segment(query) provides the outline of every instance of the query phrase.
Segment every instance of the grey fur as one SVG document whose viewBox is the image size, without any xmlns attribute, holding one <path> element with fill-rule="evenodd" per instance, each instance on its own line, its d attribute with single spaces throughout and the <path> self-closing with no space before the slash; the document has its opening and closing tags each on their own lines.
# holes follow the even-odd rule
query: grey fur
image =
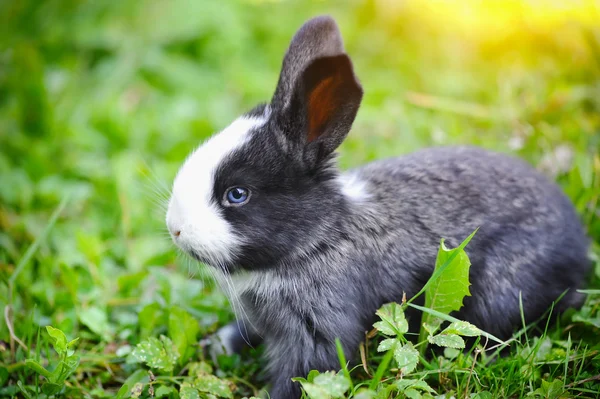
<svg viewBox="0 0 600 399">
<path fill-rule="evenodd" d="M 307 111 L 301 107 L 290 114 L 303 72 L 316 58 L 344 53 L 339 31 L 330 17 L 310 20 L 294 38 L 286 56 L 267 124 L 254 132 L 246 145 L 230 155 L 218 173 L 222 188 L 230 186 L 229 177 L 247 174 L 257 189 L 245 207 L 223 210 L 225 216 L 249 245 L 238 257 L 240 265 L 228 265 L 246 315 L 237 315 L 257 329 L 244 338 L 255 342 L 264 337 L 273 399 L 298 399 L 301 390 L 290 378 L 305 375 L 311 370 L 339 369 L 334 340 L 339 336 L 347 356 L 354 357 L 366 330 L 370 328 L 376 309 L 386 302 L 400 301 L 404 292 L 411 298 L 431 276 L 440 239 L 445 238 L 448 246 L 455 247 L 477 227 L 481 228 L 466 249 L 471 261 L 471 294 L 456 315 L 501 338 L 507 338 L 520 324 L 519 294 L 527 322 L 539 318 L 564 291 L 569 290 L 557 310 L 580 305 L 582 299 L 574 290 L 582 286 L 591 263 L 587 257 L 588 241 L 571 203 L 558 187 L 524 162 L 502 154 L 471 147 L 429 148 L 404 157 L 377 161 L 343 174 L 361 185 L 357 196 L 345 194 L 331 152 L 349 131 L 354 115 L 350 112 L 340 116 L 335 129 L 309 144 L 301 140 L 306 125 L 293 119 Z M 344 81 L 352 90 L 351 104 L 360 103 L 361 87 L 349 78 Z M 316 154 L 308 164 L 292 152 L 297 151 Z M 242 336 L 236 336 L 230 346 L 239 348 Z M 418 318 L 412 317 L 413 329 Z M 263 107 L 253 112 L 265 112 Z"/>
</svg>

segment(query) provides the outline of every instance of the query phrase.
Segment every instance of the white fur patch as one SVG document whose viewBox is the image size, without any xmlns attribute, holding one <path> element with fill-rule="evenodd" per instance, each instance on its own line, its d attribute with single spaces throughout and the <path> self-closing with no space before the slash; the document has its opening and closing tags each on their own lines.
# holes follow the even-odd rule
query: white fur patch
<svg viewBox="0 0 600 399">
<path fill-rule="evenodd" d="M 357 201 L 359 202 L 367 199 L 371 196 L 367 190 L 367 184 L 358 177 L 356 173 L 344 173 L 339 176 L 338 181 L 341 187 L 342 193 L 348 198 L 353 201 Z"/>
<path fill-rule="evenodd" d="M 169 202 L 166 218 L 167 226 L 175 243 L 186 252 L 191 250 L 217 264 L 230 260 L 232 256 L 241 243 L 241 238 L 236 236 L 231 230 L 229 223 L 223 219 L 219 206 L 212 201 L 215 174 L 216 170 L 226 156 L 236 149 L 242 146 L 248 139 L 248 132 L 265 123 L 265 119 L 243 117 L 236 120 L 228 127 L 205 142 L 189 156 L 179 171 L 174 181 L 171 198 Z"/>
<path fill-rule="evenodd" d="M 239 333 L 236 325 L 229 324 L 217 330 L 216 335 L 217 345 L 213 345 L 219 349 L 224 350 L 225 354 L 232 354 L 235 352 L 233 346 L 233 340 Z"/>
</svg>

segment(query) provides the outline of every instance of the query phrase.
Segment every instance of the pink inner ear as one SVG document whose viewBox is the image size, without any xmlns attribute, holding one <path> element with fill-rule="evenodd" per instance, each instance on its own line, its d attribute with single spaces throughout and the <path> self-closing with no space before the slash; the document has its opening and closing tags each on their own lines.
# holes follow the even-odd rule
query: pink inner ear
<svg viewBox="0 0 600 399">
<path fill-rule="evenodd" d="M 339 87 L 342 82 L 339 76 L 335 75 L 326 78 L 319 82 L 311 92 L 308 101 L 308 107 L 309 129 L 307 139 L 309 143 L 319 138 L 324 131 L 325 126 L 338 106 L 338 96 L 337 92 Z"/>
</svg>

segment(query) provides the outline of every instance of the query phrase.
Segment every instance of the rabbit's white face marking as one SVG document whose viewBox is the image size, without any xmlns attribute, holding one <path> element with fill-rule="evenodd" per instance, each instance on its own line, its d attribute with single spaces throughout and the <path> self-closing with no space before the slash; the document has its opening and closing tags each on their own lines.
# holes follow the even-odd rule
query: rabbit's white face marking
<svg viewBox="0 0 600 399">
<path fill-rule="evenodd" d="M 231 152 L 240 147 L 248 140 L 250 131 L 264 124 L 265 120 L 261 118 L 241 117 L 221 132 L 213 136 L 191 154 L 180 169 L 174 181 L 171 198 L 169 202 L 166 218 L 166 223 L 174 241 L 180 248 L 189 253 L 193 253 L 199 258 L 207 259 L 216 266 L 230 260 L 235 254 L 241 243 L 242 237 L 237 236 L 233 233 L 230 225 L 222 216 L 220 207 L 213 199 L 214 175 L 216 170 L 223 161 Z"/>
<path fill-rule="evenodd" d="M 370 195 L 367 190 L 366 183 L 359 178 L 356 174 L 347 172 L 339 176 L 338 181 L 341 187 L 342 193 L 348 198 L 353 201 L 359 202 L 368 199 Z"/>
</svg>

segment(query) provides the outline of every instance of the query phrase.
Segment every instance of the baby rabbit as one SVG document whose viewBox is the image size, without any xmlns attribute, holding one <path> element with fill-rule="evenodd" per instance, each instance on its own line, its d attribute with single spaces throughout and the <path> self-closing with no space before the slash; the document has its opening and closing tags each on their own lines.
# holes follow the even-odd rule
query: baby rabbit
<svg viewBox="0 0 600 399">
<path fill-rule="evenodd" d="M 273 399 L 300 398 L 300 386 L 290 378 L 305 375 L 312 369 L 323 370 L 339 369 L 334 338 L 339 337 L 347 356 L 354 356 L 380 305 L 414 295 L 431 276 L 441 237 L 453 248 L 477 228 L 481 227 L 466 249 L 472 263 L 470 274 L 472 296 L 465 298 L 463 308 L 455 315 L 500 338 L 506 339 L 521 324 L 519 298 L 522 294 L 524 316 L 528 322 L 540 317 L 563 292 L 567 291 L 556 310 L 581 305 L 582 297 L 574 291 L 582 285 L 590 264 L 587 254 L 588 240 L 571 203 L 557 186 L 519 159 L 477 148 L 457 147 L 427 149 L 402 157 L 377 161 L 343 173 L 336 167 L 334 151 L 347 136 L 364 95 L 334 19 L 322 15 L 306 22 L 294 36 L 283 61 L 281 74 L 270 104 L 259 105 L 201 145 L 187 159 L 175 178 L 165 221 L 176 245 L 193 257 L 217 270 L 241 322 L 219 332 L 229 349 L 240 350 L 240 343 L 264 340 Z"/>
</svg>

